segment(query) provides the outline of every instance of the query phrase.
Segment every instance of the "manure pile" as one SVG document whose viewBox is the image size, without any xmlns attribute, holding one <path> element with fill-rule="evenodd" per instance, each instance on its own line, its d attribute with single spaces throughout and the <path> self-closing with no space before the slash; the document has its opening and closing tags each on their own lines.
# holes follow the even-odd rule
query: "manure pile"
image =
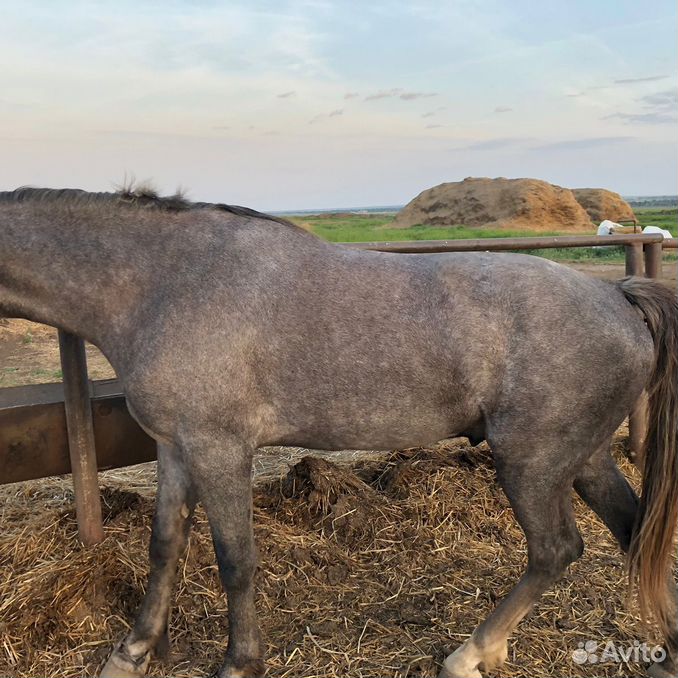
<svg viewBox="0 0 678 678">
<path fill-rule="evenodd" d="M 460 644 L 518 579 L 526 560 L 525 540 L 495 479 L 490 452 L 485 445 L 474 448 L 455 439 L 430 449 L 409 450 L 355 461 L 350 466 L 305 456 L 285 477 L 256 485 L 255 527 L 261 563 L 257 578 L 257 606 L 267 647 L 268 675 L 279 677 L 332 677 L 435 676 L 445 655 Z M 77 543 L 70 478 L 54 478 L 0 488 L 2 531 L 0 535 L 0 676 L 95 676 L 113 644 L 126 632 L 145 586 L 154 489 L 154 471 L 145 467 L 101 474 L 107 539 L 91 549 Z M 577 512 L 588 551 L 522 624 L 510 643 L 509 660 L 498 676 L 639 676 L 639 667 L 614 664 L 577 666 L 570 657 L 581 641 L 610 639 L 625 645 L 645 636 L 635 616 L 624 608 L 624 573 L 619 550 L 603 526 L 578 501 Z M 181 564 L 177 594 L 171 620 L 172 652 L 166 660 L 153 659 L 149 675 L 183 677 L 207 675 L 223 657 L 227 635 L 226 602 L 220 586 L 205 515 L 199 509 L 186 556 Z M 622 459 L 625 471 L 635 477 L 635 470 Z"/>
</svg>

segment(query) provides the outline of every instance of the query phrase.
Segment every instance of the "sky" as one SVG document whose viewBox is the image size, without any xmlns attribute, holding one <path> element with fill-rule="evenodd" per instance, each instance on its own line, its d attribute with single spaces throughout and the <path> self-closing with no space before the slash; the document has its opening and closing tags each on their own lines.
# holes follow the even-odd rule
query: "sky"
<svg viewBox="0 0 678 678">
<path fill-rule="evenodd" d="M 678 194 L 678 55 L 675 0 L 540 0 L 428 0 L 388 1 L 277 0 L 273 2 L 188 0 L 91 2 L 80 0 L 0 0 L 0 190 L 29 185 L 109 190 L 132 177 L 153 182 L 163 193 L 183 188 L 190 198 L 275 210 L 404 204 L 427 187 L 472 176 L 535 177 L 569 187 L 606 187 L 626 195 Z"/>
</svg>

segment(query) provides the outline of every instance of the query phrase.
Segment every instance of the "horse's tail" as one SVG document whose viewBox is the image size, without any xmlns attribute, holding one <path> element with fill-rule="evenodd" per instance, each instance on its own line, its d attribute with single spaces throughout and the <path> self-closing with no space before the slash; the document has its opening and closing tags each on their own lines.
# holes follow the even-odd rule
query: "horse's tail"
<svg viewBox="0 0 678 678">
<path fill-rule="evenodd" d="M 654 369 L 648 385 L 649 401 L 649 418 L 643 469 L 642 492 L 628 555 L 629 581 L 632 588 L 637 588 L 641 614 L 644 619 L 651 613 L 660 626 L 665 638 L 671 638 L 675 623 L 676 605 L 671 576 L 676 528 L 678 523 L 678 301 L 674 293 L 660 283 L 632 277 L 620 281 L 619 286 L 629 302 L 640 309 L 654 341 L 655 353 Z"/>
</svg>

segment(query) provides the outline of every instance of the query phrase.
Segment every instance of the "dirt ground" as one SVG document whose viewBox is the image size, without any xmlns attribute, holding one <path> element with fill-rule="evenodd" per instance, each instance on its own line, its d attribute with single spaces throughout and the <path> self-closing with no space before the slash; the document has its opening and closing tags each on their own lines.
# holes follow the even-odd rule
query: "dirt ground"
<svg viewBox="0 0 678 678">
<path fill-rule="evenodd" d="M 625 266 L 622 264 L 593 263 L 589 262 L 582 263 L 578 262 L 576 263 L 568 264 L 575 269 L 597 278 L 611 280 L 616 280 L 625 276 Z M 675 289 L 677 284 L 678 267 L 678 263 L 674 261 L 672 262 L 664 262 L 662 266 L 662 273 L 661 278 L 662 282 Z"/>
<path fill-rule="evenodd" d="M 525 564 L 525 541 L 496 482 L 489 449 L 458 438 L 431 449 L 388 453 L 348 452 L 331 455 L 332 462 L 304 460 L 308 451 L 298 448 L 274 449 L 257 457 L 255 519 L 261 562 L 257 583 L 257 602 L 267 643 L 268 675 L 289 678 L 300 676 L 435 676 L 445 654 L 460 644 L 515 582 Z M 52 478 L 0 487 L 0 676 L 94 676 L 112 643 L 124 633 L 144 591 L 155 480 L 154 463 L 100 474 L 107 539 L 89 550 L 78 545 L 70 478 Z M 588 640 L 604 645 L 609 639 L 624 647 L 653 637 L 640 624 L 633 608 L 626 608 L 622 557 L 608 532 L 579 501 L 575 508 L 588 551 L 522 625 L 511 641 L 508 663 L 494 675 L 507 678 L 550 676 L 639 676 L 643 669 L 634 663 L 578 664 L 572 661 L 572 653 Z M 168 659 L 152 663 L 151 675 L 194 676 L 213 670 L 224 650 L 226 604 L 220 589 L 205 516 L 199 512 L 187 555 L 181 566 L 176 605 L 172 617 L 173 652 Z M 18 320 L 0 321 L 0 387 L 61 379 L 55 330 Z M 113 377 L 111 367 L 94 347 L 87 347 L 91 378 Z M 585 272 L 613 280 L 624 275 L 623 265 L 578 264 Z M 626 475 L 637 484 L 637 471 L 624 459 L 625 430 L 620 430 L 615 453 Z M 667 281 L 675 286 L 675 270 L 664 267 Z"/>
</svg>

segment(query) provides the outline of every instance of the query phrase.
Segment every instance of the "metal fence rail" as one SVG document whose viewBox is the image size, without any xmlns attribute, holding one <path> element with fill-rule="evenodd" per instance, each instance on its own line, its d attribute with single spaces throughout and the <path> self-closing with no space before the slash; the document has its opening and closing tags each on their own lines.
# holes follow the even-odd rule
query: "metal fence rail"
<svg viewBox="0 0 678 678">
<path fill-rule="evenodd" d="M 658 245 L 660 251 L 665 241 L 661 234 L 627 234 L 625 235 L 597 236 L 547 236 L 508 238 L 406 241 L 384 242 L 356 242 L 339 244 L 347 247 L 387 252 L 414 253 L 464 252 L 479 251 L 511 251 L 545 249 L 618 246 L 629 246 L 640 248 L 651 245 Z M 670 240 L 678 243 L 678 238 Z"/>
<path fill-rule="evenodd" d="M 126 466 L 156 459 L 155 443 L 129 415 L 118 380 L 88 381 L 83 339 L 59 331 L 63 384 L 41 384 L 0 389 L 0 485 L 72 472 L 80 539 L 87 544 L 95 543 L 103 537 L 97 470 Z M 627 275 L 644 275 L 657 278 L 661 273 L 662 249 L 678 249 L 678 239 L 663 240 L 660 234 L 630 234 L 614 236 L 578 236 L 427 241 L 345 243 L 345 247 L 389 252 L 418 253 L 527 250 L 600 246 L 624 246 Z M 631 447 L 636 451 L 641 450 L 645 427 L 645 412 L 642 401 L 629 416 Z"/>
</svg>

